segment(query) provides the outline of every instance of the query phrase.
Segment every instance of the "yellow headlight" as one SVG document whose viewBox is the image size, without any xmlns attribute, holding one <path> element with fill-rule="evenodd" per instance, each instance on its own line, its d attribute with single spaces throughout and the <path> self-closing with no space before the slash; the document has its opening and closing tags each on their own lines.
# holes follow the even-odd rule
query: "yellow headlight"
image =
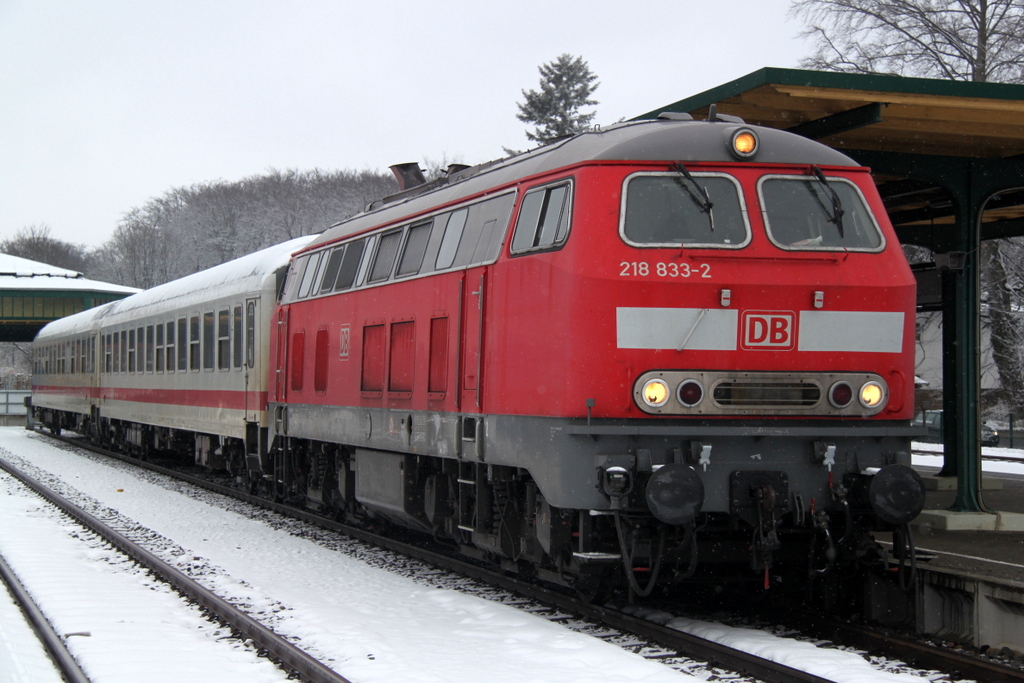
<svg viewBox="0 0 1024 683">
<path fill-rule="evenodd" d="M 874 408 L 879 406 L 882 402 L 884 398 L 884 391 L 880 384 L 876 382 L 867 382 L 861 387 L 859 399 L 862 405 L 866 408 Z"/>
<path fill-rule="evenodd" d="M 670 393 L 668 386 L 663 380 L 657 379 L 651 379 L 645 383 L 641 393 L 644 402 L 649 406 L 655 408 L 659 408 L 665 405 L 669 399 Z"/>
<path fill-rule="evenodd" d="M 756 140 L 752 133 L 748 132 L 744 132 L 737 136 L 734 143 L 737 151 L 741 154 L 747 155 L 752 153 L 756 148 Z"/>
<path fill-rule="evenodd" d="M 744 158 L 749 158 L 753 156 L 757 150 L 758 144 L 758 139 L 756 134 L 752 130 L 744 129 L 734 133 L 732 137 L 732 151 L 737 157 Z"/>
</svg>

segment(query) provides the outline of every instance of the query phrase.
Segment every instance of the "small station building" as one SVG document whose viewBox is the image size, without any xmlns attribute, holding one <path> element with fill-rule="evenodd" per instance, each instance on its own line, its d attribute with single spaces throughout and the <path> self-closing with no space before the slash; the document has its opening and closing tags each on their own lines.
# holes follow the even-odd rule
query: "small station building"
<svg viewBox="0 0 1024 683">
<path fill-rule="evenodd" d="M 87 279 L 81 273 L 6 254 L 0 254 L 0 342 L 31 342 L 42 327 L 53 320 L 131 295 L 139 291 L 134 288 Z"/>
</svg>

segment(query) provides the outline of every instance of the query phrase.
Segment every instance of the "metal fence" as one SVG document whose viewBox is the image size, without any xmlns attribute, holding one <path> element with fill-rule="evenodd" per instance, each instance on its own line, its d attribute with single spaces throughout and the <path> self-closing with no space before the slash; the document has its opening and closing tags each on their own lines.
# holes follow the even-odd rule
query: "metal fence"
<svg viewBox="0 0 1024 683">
<path fill-rule="evenodd" d="M 25 399 L 32 393 L 28 390 L 0 390 L 0 416 L 22 416 L 26 415 Z"/>
</svg>

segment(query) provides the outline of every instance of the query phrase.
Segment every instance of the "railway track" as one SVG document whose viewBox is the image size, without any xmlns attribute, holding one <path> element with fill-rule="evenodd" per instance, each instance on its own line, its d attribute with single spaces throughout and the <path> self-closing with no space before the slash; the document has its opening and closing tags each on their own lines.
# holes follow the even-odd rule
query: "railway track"
<svg viewBox="0 0 1024 683">
<path fill-rule="evenodd" d="M 120 551 L 168 583 L 181 593 L 251 640 L 284 668 L 310 683 L 350 683 L 347 679 L 311 656 L 174 567 L 12 465 L 0 457 L 0 468 L 83 526 L 101 537 Z M 64 671 L 65 664 L 73 674 L 82 678 L 69 678 L 76 683 L 88 681 L 51 627 L 47 625 L 41 611 L 34 608 L 33 623 L 47 635 L 40 635 Z"/>
<path fill-rule="evenodd" d="M 277 513 L 358 539 L 498 587 L 522 597 L 529 602 L 515 604 L 519 608 L 555 621 L 581 621 L 575 628 L 631 648 L 639 654 L 674 665 L 676 660 L 688 658 L 764 681 L 824 681 L 828 679 L 679 631 L 645 618 L 643 610 L 630 615 L 620 610 L 581 602 L 577 598 L 547 587 L 523 581 L 450 555 L 382 536 L 332 521 L 306 511 L 283 505 L 198 477 L 93 447 L 78 440 L 61 437 L 60 441 L 117 459 Z M 807 634 L 840 642 L 929 669 L 954 673 L 967 678 L 997 682 L 1024 681 L 1022 672 L 913 641 L 875 632 L 867 628 L 794 613 L 793 620 Z M 686 665 L 677 664 L 675 668 L 686 671 Z"/>
<path fill-rule="evenodd" d="M 0 579 L 7 588 L 16 605 L 22 610 L 28 623 L 51 659 L 57 670 L 64 679 L 70 683 L 91 683 L 89 679 L 68 650 L 64 641 L 46 618 L 43 612 L 15 574 L 4 558 L 0 554 Z"/>
</svg>

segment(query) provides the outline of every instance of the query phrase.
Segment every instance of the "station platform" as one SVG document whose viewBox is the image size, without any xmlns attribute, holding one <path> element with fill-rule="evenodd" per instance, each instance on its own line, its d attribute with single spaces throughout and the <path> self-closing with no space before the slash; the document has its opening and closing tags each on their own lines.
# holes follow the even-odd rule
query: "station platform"
<svg viewBox="0 0 1024 683">
<path fill-rule="evenodd" d="M 987 647 L 1011 656 L 1024 656 L 1024 474 L 986 471 L 983 480 L 982 501 L 997 514 L 948 512 L 956 497 L 955 481 L 945 478 L 935 480 L 938 468 L 915 464 L 915 469 L 926 479 L 927 491 L 925 511 L 911 524 L 918 556 L 915 588 L 910 594 L 900 595 L 890 587 L 872 595 L 873 617 L 880 622 L 911 623 L 917 632 L 980 648 Z M 891 540 L 879 535 L 879 541 Z"/>
<path fill-rule="evenodd" d="M 943 567 L 953 571 L 1003 578 L 1024 584 L 1024 475 L 1001 473 L 986 473 L 983 479 L 982 499 L 986 506 L 997 514 L 975 513 L 953 513 L 948 510 L 956 498 L 955 480 L 940 480 L 935 488 L 929 487 L 924 512 L 913 523 L 916 544 L 924 553 L 929 551 L 936 556 L 927 562 L 928 567 Z M 917 470 L 926 480 L 926 484 L 933 483 L 937 469 L 917 466 Z"/>
</svg>

